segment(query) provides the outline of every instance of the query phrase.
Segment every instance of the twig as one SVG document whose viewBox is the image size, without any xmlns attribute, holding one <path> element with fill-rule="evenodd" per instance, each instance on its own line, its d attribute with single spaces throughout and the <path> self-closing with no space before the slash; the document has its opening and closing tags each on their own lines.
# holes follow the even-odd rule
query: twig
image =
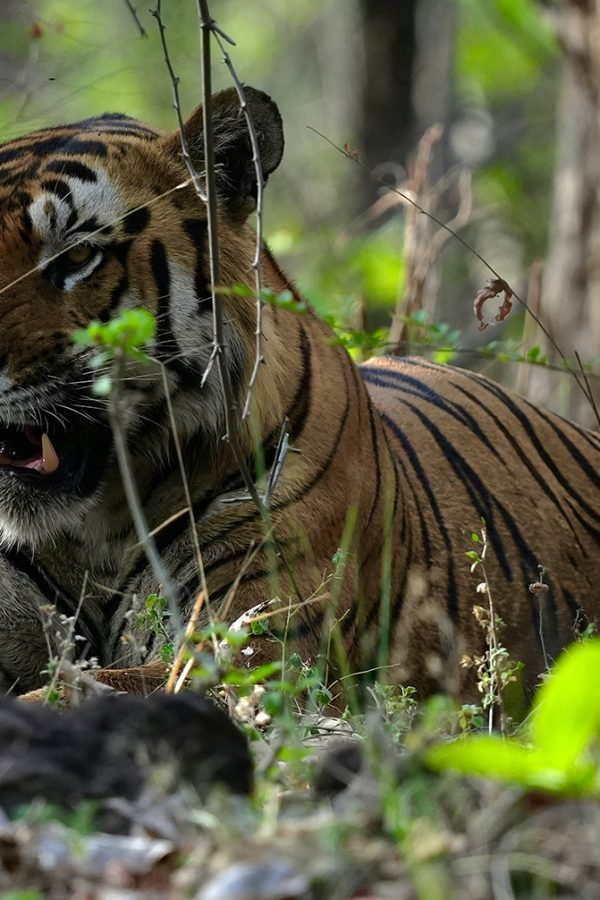
<svg viewBox="0 0 600 900">
<path fill-rule="evenodd" d="M 282 470 L 283 465 L 289 449 L 289 433 L 288 431 L 289 421 L 286 416 L 282 425 L 279 438 L 264 495 L 264 501 L 267 506 L 270 506 L 270 501 L 274 492 Z"/>
<path fill-rule="evenodd" d="M 155 9 L 150 11 L 157 22 L 164 58 L 171 82 L 173 95 L 173 106 L 176 113 L 181 145 L 182 156 L 187 168 L 195 190 L 201 200 L 206 203 L 206 197 L 201 185 L 200 177 L 193 164 L 189 150 L 182 114 L 179 93 L 179 78 L 175 73 L 171 62 L 166 39 L 166 28 L 162 19 L 162 0 L 157 0 Z"/>
<path fill-rule="evenodd" d="M 241 109 L 245 118 L 252 150 L 252 161 L 254 166 L 257 187 L 255 255 L 252 264 L 255 280 L 256 307 L 255 350 L 255 361 L 248 385 L 247 394 L 242 414 L 242 419 L 246 419 L 249 415 L 253 391 L 258 376 L 260 365 L 265 361 L 262 352 L 262 315 L 264 304 L 262 297 L 262 284 L 261 257 L 263 238 L 263 206 L 264 180 L 257 136 L 253 121 L 248 109 L 243 86 L 237 75 L 229 54 L 224 47 L 222 37 L 234 46 L 234 41 L 217 28 L 212 20 L 211 26 L 222 55 L 223 61 L 227 67 L 235 87 Z"/>
<path fill-rule="evenodd" d="M 485 563 L 488 547 L 487 529 L 482 523 L 481 532 L 482 551 L 476 564 L 481 570 L 483 578 L 483 585 L 487 596 L 489 619 L 485 628 L 485 635 L 488 648 L 487 668 L 490 680 L 488 720 L 488 732 L 492 734 L 494 719 L 494 701 L 498 703 L 499 717 L 499 730 L 504 737 L 507 732 L 507 718 L 505 704 L 503 675 L 500 665 L 499 658 L 500 643 L 498 637 L 498 623 L 490 585 Z"/>
<path fill-rule="evenodd" d="M 587 373 L 586 373 L 578 351 L 574 351 L 577 362 L 580 368 L 582 377 L 584 381 L 587 391 L 587 397 L 590 403 L 599 428 L 600 428 L 600 414 L 589 382 Z"/>
<path fill-rule="evenodd" d="M 235 415 L 236 403 L 228 369 L 226 365 L 222 301 L 215 288 L 220 282 L 220 267 L 217 222 L 217 198 L 215 168 L 212 105 L 212 87 L 210 45 L 212 22 L 206 0 L 197 0 L 201 32 L 202 64 L 203 125 L 204 131 L 204 158 L 206 173 L 206 200 L 207 208 L 211 285 L 213 316 L 213 352 L 216 360 L 225 402 L 226 439 L 230 445 L 248 492 L 261 512 L 264 507 L 248 468 L 247 461 L 239 442 L 239 427 Z"/>
<path fill-rule="evenodd" d="M 241 580 L 248 568 L 264 545 L 268 537 L 266 537 L 259 543 L 250 542 L 246 554 L 232 584 L 229 588 L 223 602 L 222 615 L 224 621 L 226 622 L 230 607 L 234 599 Z"/>
<path fill-rule="evenodd" d="M 181 446 L 177 432 L 177 426 L 172 405 L 167 378 L 167 373 L 165 365 L 161 363 L 161 372 L 171 430 L 181 476 L 186 502 L 191 534 L 200 578 L 201 590 L 199 597 L 203 598 L 207 608 L 209 619 L 212 625 L 212 611 L 210 605 L 208 589 L 198 535 L 198 531 L 193 511 L 193 503 L 183 457 Z M 217 646 L 216 637 L 213 635 L 213 643 L 216 652 Z M 200 614 L 200 606 L 195 614 L 196 618 Z"/>
<path fill-rule="evenodd" d="M 220 274 L 217 220 L 217 199 L 214 154 L 210 44 L 214 24 L 209 12 L 207 0 L 197 0 L 198 15 L 201 29 L 203 115 L 208 227 L 213 323 L 213 352 L 218 369 L 225 402 L 224 406 L 226 429 L 225 438 L 229 443 L 246 488 L 260 514 L 267 532 L 272 528 L 270 513 L 259 493 L 250 473 L 246 457 L 240 444 L 239 433 L 240 424 L 235 413 L 237 406 L 225 357 L 224 325 L 221 298 L 215 288 L 220 282 Z M 298 600 L 302 601 L 295 577 L 275 537 L 272 538 L 283 562 Z"/>
<path fill-rule="evenodd" d="M 125 4 L 127 7 L 131 15 L 132 16 L 142 38 L 147 38 L 148 36 L 146 31 L 139 18 L 138 13 L 136 8 L 130 0 L 124 0 Z"/>
<path fill-rule="evenodd" d="M 184 636 L 184 640 L 180 645 L 175 659 L 171 668 L 165 688 L 165 693 L 173 693 L 175 686 L 178 682 L 178 674 L 183 660 L 183 656 L 187 645 L 193 635 L 196 625 L 198 619 L 205 600 L 203 589 L 197 596 L 195 601 L 189 618 L 185 628 Z"/>
<path fill-rule="evenodd" d="M 544 267 L 541 259 L 535 259 L 530 266 L 527 290 L 527 307 L 537 314 L 541 308 L 542 290 Z M 535 335 L 535 323 L 533 317 L 525 317 L 521 339 L 523 347 L 533 346 Z M 520 368 L 517 372 L 515 387 L 517 391 L 523 395 L 527 394 L 530 381 L 530 370 L 526 368 Z"/>
<path fill-rule="evenodd" d="M 179 608 L 179 593 L 163 563 L 154 541 L 150 535 L 138 490 L 134 477 L 122 419 L 120 381 L 124 367 L 124 355 L 118 348 L 115 354 L 113 385 L 109 400 L 109 414 L 120 473 L 127 502 L 138 538 L 168 602 L 175 635 L 181 640 L 183 633 Z"/>
</svg>

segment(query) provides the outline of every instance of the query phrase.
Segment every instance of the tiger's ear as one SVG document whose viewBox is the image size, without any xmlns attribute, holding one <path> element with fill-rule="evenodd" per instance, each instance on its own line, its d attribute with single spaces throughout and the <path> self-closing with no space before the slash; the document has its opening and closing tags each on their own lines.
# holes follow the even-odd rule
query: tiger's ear
<svg viewBox="0 0 600 900">
<path fill-rule="evenodd" d="M 230 88 L 213 95 L 212 102 L 215 164 L 218 196 L 222 207 L 235 218 L 244 218 L 255 209 L 257 193 L 256 176 L 251 142 L 247 125 L 235 88 Z M 282 121 L 277 105 L 266 93 L 251 87 L 245 87 L 244 91 L 247 108 L 256 133 L 264 182 L 277 167 L 282 157 L 284 143 Z M 202 173 L 204 168 L 204 154 L 203 111 L 200 105 L 186 121 L 184 126 L 192 163 L 197 172 Z M 181 143 L 179 130 L 161 138 L 168 153 L 181 158 Z"/>
</svg>

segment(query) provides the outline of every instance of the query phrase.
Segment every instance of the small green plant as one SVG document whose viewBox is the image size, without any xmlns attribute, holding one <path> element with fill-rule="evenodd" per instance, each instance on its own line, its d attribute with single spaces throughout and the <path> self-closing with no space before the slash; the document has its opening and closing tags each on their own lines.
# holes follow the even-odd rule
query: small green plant
<svg viewBox="0 0 600 900">
<path fill-rule="evenodd" d="M 285 289 L 279 292 L 275 292 L 271 288 L 263 287 L 260 292 L 260 298 L 262 302 L 277 308 L 287 310 L 299 315 L 304 315 L 308 311 L 308 307 L 306 303 L 295 296 L 289 289 Z M 231 286 L 216 287 L 215 293 L 225 296 L 231 296 L 242 297 L 250 299 L 256 298 L 256 291 L 248 285 L 242 283 Z"/>
<path fill-rule="evenodd" d="M 368 331 L 364 329 L 354 329 L 340 326 L 333 317 L 325 317 L 335 332 L 335 336 L 330 343 L 339 346 L 343 346 L 353 358 L 359 361 L 365 360 L 374 355 L 383 353 L 389 347 L 388 328 L 380 328 L 373 331 Z"/>
<path fill-rule="evenodd" d="M 165 639 L 167 643 L 162 643 L 160 650 L 161 658 L 167 665 L 173 661 L 175 650 L 171 638 L 171 634 L 168 621 L 170 616 L 168 600 L 156 594 L 151 594 L 146 599 L 144 609 L 136 615 L 136 623 L 138 627 L 147 633 Z"/>
<path fill-rule="evenodd" d="M 478 623 L 484 632 L 487 649 L 482 655 L 464 656 L 461 662 L 464 668 L 472 667 L 476 670 L 478 690 L 482 696 L 481 706 L 482 712 L 487 713 L 489 732 L 493 729 L 495 708 L 499 711 L 499 728 L 503 735 L 507 731 L 507 718 L 505 700 L 506 688 L 517 681 L 517 674 L 522 665 L 512 661 L 507 650 L 500 641 L 499 634 L 504 627 L 504 623 L 495 610 L 492 593 L 485 564 L 488 547 L 487 532 L 483 521 L 480 533 L 472 532 L 471 539 L 474 549 L 465 552 L 471 563 L 471 571 L 481 573 L 482 580 L 477 586 L 477 592 L 487 599 L 487 606 L 474 605 L 473 613 Z"/>
<path fill-rule="evenodd" d="M 120 355 L 141 362 L 147 362 L 149 358 L 142 348 L 153 339 L 157 325 L 155 316 L 143 307 L 124 311 L 117 317 L 105 323 L 94 320 L 84 329 L 76 331 L 72 336 L 73 342 L 85 346 L 97 347 L 98 351 L 90 361 L 91 369 L 100 369 Z M 104 396 L 110 393 L 112 386 L 111 375 L 103 374 L 94 381 L 93 391 L 98 395 Z"/>
<path fill-rule="evenodd" d="M 451 743 L 436 744 L 424 753 L 425 763 L 434 770 L 453 770 L 464 774 L 500 780 L 529 789 L 570 796 L 598 796 L 600 792 L 600 760 L 597 752 L 600 733 L 600 696 L 597 686 L 597 676 L 600 669 L 600 639 L 591 638 L 574 645 L 564 652 L 537 693 L 529 724 L 521 738 L 505 739 L 498 735 L 471 735 Z"/>
<path fill-rule="evenodd" d="M 91 836 L 97 829 L 97 817 L 100 807 L 98 800 L 84 799 L 73 809 L 66 808 L 53 803 L 45 803 L 37 801 L 19 808 L 15 814 L 15 819 L 30 827 L 44 824 L 48 822 L 59 822 L 79 837 Z M 0 894 L 0 900 L 4 895 Z"/>
<path fill-rule="evenodd" d="M 144 610 L 137 614 L 137 624 L 156 636 L 167 633 L 169 629 L 165 627 L 164 619 L 168 617 L 168 601 L 163 597 L 156 594 L 151 594 L 146 598 Z"/>
<path fill-rule="evenodd" d="M 381 714 L 389 732 L 394 740 L 400 743 L 411 728 L 418 714 L 418 705 L 416 697 L 416 689 L 410 686 L 386 685 L 378 681 L 369 690 L 371 696 L 375 702 L 376 707 Z"/>
</svg>

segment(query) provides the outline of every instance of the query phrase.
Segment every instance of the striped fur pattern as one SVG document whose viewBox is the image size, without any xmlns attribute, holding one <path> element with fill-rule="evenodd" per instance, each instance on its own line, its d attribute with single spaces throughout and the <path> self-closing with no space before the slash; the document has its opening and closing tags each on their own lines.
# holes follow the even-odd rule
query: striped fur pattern
<svg viewBox="0 0 600 900">
<path fill-rule="evenodd" d="M 116 465 L 105 400 L 92 392 L 91 350 L 70 342 L 71 331 L 138 305 L 153 311 L 159 323 L 149 367 L 129 361 L 120 387 L 126 410 L 126 434 L 147 519 L 162 556 L 180 590 L 182 619 L 187 617 L 201 586 L 197 561 L 166 400 L 167 390 L 193 501 L 193 513 L 213 613 L 231 621 L 256 604 L 276 597 L 283 612 L 272 621 L 272 634 L 254 639 L 252 663 L 279 655 L 283 635 L 306 659 L 327 654 L 340 633 L 351 670 L 385 663 L 396 680 L 409 681 L 425 693 L 440 685 L 463 692 L 470 676 L 457 665 L 461 652 L 482 653 L 485 638 L 472 613 L 479 575 L 469 572 L 470 535 L 485 520 L 489 542 L 487 568 L 497 610 L 506 623 L 502 638 L 514 656 L 526 661 L 528 681 L 597 613 L 600 527 L 600 438 L 543 411 L 478 375 L 417 360 L 378 359 L 357 368 L 317 316 L 268 306 L 264 318 L 264 361 L 254 393 L 252 423 L 241 430 L 242 445 L 258 481 L 273 464 L 282 424 L 287 418 L 291 444 L 270 503 L 275 544 L 246 494 L 224 434 L 223 399 L 216 366 L 201 384 L 213 349 L 205 210 L 186 180 L 178 134 L 163 134 L 117 114 L 32 133 L 0 147 L 0 536 L 0 665 L 4 687 L 25 691 L 39 686 L 54 628 L 43 628 L 45 604 L 77 620 L 79 653 L 97 658 L 106 679 L 126 689 L 151 670 L 170 631 L 151 633 L 139 612 L 147 595 L 161 591 L 136 539 Z M 222 284 L 251 283 L 255 236 L 245 221 L 256 201 L 250 141 L 233 91 L 217 94 L 214 104 Z M 235 295 L 225 296 L 226 363 L 238 402 L 242 402 L 254 360 L 254 300 Z M 277 167 L 284 147 L 279 114 L 270 97 L 248 88 L 248 101 L 258 134 L 265 178 Z M 194 162 L 202 170 L 202 111 L 197 110 L 185 125 Z M 266 249 L 262 253 L 263 281 L 276 292 L 292 287 Z M 528 590 L 540 566 L 545 566 L 548 589 L 541 605 Z M 51 440 L 58 462 L 49 473 L 42 466 L 41 434 Z M 345 551 L 342 570 L 332 562 L 339 546 Z"/>
</svg>

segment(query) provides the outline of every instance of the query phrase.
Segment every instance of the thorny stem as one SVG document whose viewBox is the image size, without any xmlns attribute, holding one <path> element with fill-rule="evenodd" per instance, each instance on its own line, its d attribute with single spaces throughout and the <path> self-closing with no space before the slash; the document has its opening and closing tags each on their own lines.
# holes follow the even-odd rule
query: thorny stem
<svg viewBox="0 0 600 900">
<path fill-rule="evenodd" d="M 124 0 L 125 4 L 129 11 L 139 31 L 140 37 L 145 38 L 149 37 L 139 18 L 138 13 L 136 8 L 133 4 L 132 0 Z"/>
<path fill-rule="evenodd" d="M 217 218 L 217 198 L 214 155 L 210 42 L 214 29 L 214 24 L 209 12 L 207 0 L 197 0 L 197 4 L 201 35 L 203 120 L 206 185 L 211 287 L 213 315 L 213 354 L 217 364 L 225 403 L 226 439 L 230 445 L 247 491 L 258 510 L 266 530 L 269 531 L 272 527 L 269 509 L 261 497 L 253 480 L 239 438 L 240 423 L 236 415 L 237 407 L 225 358 L 225 350 L 223 312 L 221 300 L 216 288 L 220 281 L 220 275 Z M 275 536 L 273 539 L 298 599 L 302 600 L 293 572 Z"/>
<path fill-rule="evenodd" d="M 179 95 L 179 78 L 175 73 L 171 62 L 166 39 L 166 29 L 162 17 L 162 0 L 157 0 L 156 7 L 151 13 L 157 21 L 164 58 L 171 82 L 173 95 L 173 106 L 176 113 L 181 145 L 182 156 L 191 178 L 195 190 L 201 201 L 206 202 L 206 197 L 202 189 L 200 178 L 192 162 L 184 126 Z"/>
<path fill-rule="evenodd" d="M 224 47 L 223 38 L 233 44 L 234 42 L 216 27 L 212 21 L 212 29 L 221 52 L 223 61 L 227 67 L 235 87 L 238 96 L 240 107 L 245 118 L 252 150 L 252 161 L 254 166 L 257 189 L 256 206 L 256 233 L 255 254 L 252 264 L 255 280 L 256 308 L 256 318 L 255 337 L 256 345 L 254 366 L 249 380 L 247 394 L 242 414 L 243 421 L 249 416 L 253 391 L 259 373 L 260 367 L 264 360 L 262 353 L 262 316 L 264 305 L 262 298 L 262 286 L 261 255 L 263 239 L 263 204 L 264 180 L 257 135 L 253 121 L 248 109 L 243 86 L 234 67 L 229 54 Z"/>
<path fill-rule="evenodd" d="M 236 404 L 225 358 L 224 324 L 221 299 L 215 288 L 220 282 L 220 272 L 217 221 L 217 199 L 214 154 L 210 44 L 212 29 L 212 24 L 206 0 L 197 0 L 201 32 L 204 157 L 206 176 L 206 200 L 207 208 L 213 324 L 214 353 L 218 369 L 225 401 L 226 438 L 232 449 L 246 487 L 253 501 L 262 513 L 263 505 L 247 465 L 247 461 L 239 442 L 239 427 L 235 416 Z"/>
<path fill-rule="evenodd" d="M 416 200 L 397 188 L 385 185 L 393 192 L 456 239 L 471 254 L 481 262 L 496 279 L 504 281 L 501 276 L 483 256 L 467 241 L 446 223 L 420 205 Z M 511 287 L 512 295 L 526 312 L 532 317 L 549 342 L 558 353 L 562 360 L 566 363 L 566 357 L 559 345 L 545 326 L 540 318 L 528 307 L 526 303 Z M 360 159 L 357 154 L 341 147 L 317 129 L 311 126 L 306 126 L 312 131 L 357 165 L 379 184 L 381 183 L 371 170 Z M 577 384 L 592 407 L 597 419 L 598 426 L 600 427 L 600 418 L 588 387 L 579 377 L 577 373 L 570 370 Z"/>
</svg>

